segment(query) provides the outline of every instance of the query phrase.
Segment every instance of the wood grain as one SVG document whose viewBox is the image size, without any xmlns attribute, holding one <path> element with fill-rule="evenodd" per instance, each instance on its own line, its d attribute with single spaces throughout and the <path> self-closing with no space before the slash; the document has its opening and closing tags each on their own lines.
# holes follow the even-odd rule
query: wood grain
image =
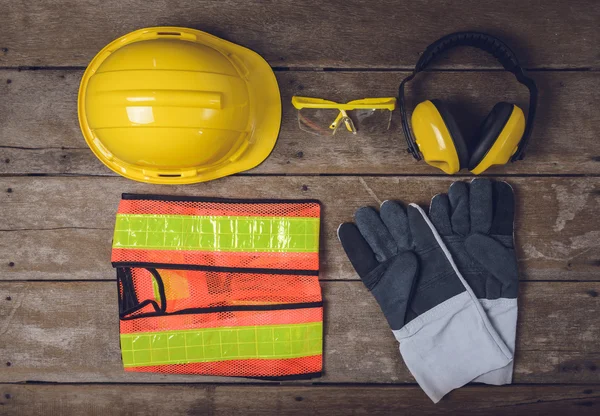
<svg viewBox="0 0 600 416">
<path fill-rule="evenodd" d="M 282 94 L 283 110 L 282 127 L 277 145 L 268 159 L 250 174 L 442 174 L 439 170 L 415 160 L 406 153 L 406 143 L 400 128 L 399 111 L 394 113 L 392 130 L 387 134 L 376 136 L 364 134 L 352 135 L 342 132 L 334 136 L 321 137 L 304 132 L 298 128 L 295 109 L 290 105 L 293 94 L 321 97 L 342 101 L 365 97 L 396 96 L 399 82 L 406 76 L 407 72 L 335 72 L 286 71 L 276 73 Z M 5 95 L 0 102 L 0 174 L 21 175 L 25 174 L 78 175 L 116 175 L 95 158 L 82 137 L 77 120 L 77 95 L 81 70 L 18 71 L 0 70 L 0 94 Z M 538 115 L 526 160 L 490 169 L 490 174 L 600 174 L 600 156 L 596 134 L 600 129 L 600 115 L 594 109 L 600 107 L 600 97 L 596 93 L 600 72 L 537 72 L 532 75 L 537 80 L 540 91 Z M 410 106 L 422 100 L 436 98 L 444 99 L 451 105 L 466 138 L 476 137 L 480 123 L 496 102 L 503 100 L 516 103 L 526 110 L 528 97 L 526 90 L 518 84 L 510 74 L 502 72 L 434 72 L 423 76 L 411 83 L 407 97 Z"/>
<path fill-rule="evenodd" d="M 600 296 L 600 192 L 600 156 L 597 137 L 600 126 L 598 86 L 600 9 L 592 0 L 529 2 L 506 0 L 501 7 L 493 0 L 362 1 L 356 0 L 167 1 L 109 0 L 101 3 L 64 0 L 37 2 L 0 1 L 0 131 L 0 415 L 159 414 L 261 415 L 266 414 L 447 414 L 468 415 L 597 414 L 600 403 Z M 446 191 L 452 179 L 407 155 L 396 111 L 390 133 L 375 137 L 361 134 L 320 137 L 300 132 L 290 100 L 294 94 L 344 101 L 365 97 L 396 96 L 397 87 L 429 42 L 456 30 L 482 30 L 505 39 L 537 82 L 541 93 L 537 121 L 526 161 L 490 169 L 487 174 L 506 177 L 516 190 L 518 203 L 516 234 L 521 277 L 515 385 L 500 387 L 473 385 L 454 391 L 438 405 L 431 404 L 404 366 L 395 341 L 374 299 L 357 279 L 334 233 L 340 222 L 350 220 L 356 207 L 392 198 L 427 205 L 433 194 Z M 121 192 L 158 193 L 247 198 L 318 198 L 324 203 L 321 246 L 321 276 L 325 304 L 325 376 L 312 381 L 279 383 L 234 378 L 124 373 L 120 363 L 115 275 L 110 265 L 110 247 L 115 213 Z M 260 167 L 236 177 L 185 187 L 161 187 L 134 183 L 117 176 L 94 157 L 83 140 L 77 120 L 77 93 L 83 69 L 103 46 L 129 31 L 158 24 L 195 27 L 257 51 L 274 67 L 282 94 L 283 110 L 281 134 L 272 155 Z M 497 101 L 506 100 L 526 108 L 527 94 L 508 74 L 500 71 L 496 60 L 469 47 L 446 53 L 434 65 L 439 71 L 427 74 L 409 85 L 409 105 L 432 97 L 449 101 L 465 135 L 473 138 L 482 119 Z M 60 384 L 24 384 L 29 381 Z"/>
<path fill-rule="evenodd" d="M 200 29 L 255 50 L 261 54 L 274 66 L 298 67 L 403 68 L 414 66 L 419 54 L 432 42 L 444 35 L 458 30 L 482 30 L 499 36 L 513 48 L 526 66 L 550 68 L 597 68 L 600 63 L 597 46 L 600 42 L 597 26 L 600 12 L 593 2 L 582 0 L 563 1 L 527 2 L 507 0 L 499 7 L 496 1 L 466 0 L 459 3 L 448 0 L 417 2 L 381 1 L 365 3 L 359 0 L 309 1 L 276 0 L 260 1 L 195 1 L 189 0 L 161 1 L 149 6 L 141 0 L 110 0 L 102 3 L 60 0 L 33 3 L 23 0 L 5 1 L 5 11 L 0 18 L 0 66 L 85 66 L 102 47 L 123 34 L 142 27 L 162 25 L 186 26 Z M 498 67 L 494 60 L 470 55 L 451 62 L 452 67 Z M 35 28 L 35 35 L 25 32 L 23 28 Z"/>
<path fill-rule="evenodd" d="M 583 385 L 575 386 L 509 386 L 503 387 L 471 386 L 454 391 L 439 403 L 434 405 L 417 386 L 320 386 L 316 387 L 263 385 L 259 386 L 199 385 L 120 385 L 0 385 L 0 411 L 24 416 L 44 414 L 49 415 L 135 415 L 263 415 L 273 413 L 280 415 L 325 415 L 329 416 L 398 414 L 405 415 L 471 415 L 502 416 L 509 414 L 517 416 L 546 415 L 597 415 L 600 404 L 600 393 L 597 388 Z"/>
<path fill-rule="evenodd" d="M 0 178 L 0 196 L 3 208 L 0 212 L 0 280 L 62 279 L 115 279 L 110 264 L 110 248 L 115 215 L 122 192 L 249 198 L 319 199 L 323 204 L 321 251 L 321 278 L 326 280 L 357 279 L 337 240 L 336 229 L 340 223 L 351 220 L 355 209 L 365 205 L 378 206 L 383 200 L 392 199 L 408 202 L 413 201 L 428 207 L 430 198 L 437 193 L 446 192 L 453 179 L 448 177 L 232 177 L 193 186 L 160 186 L 138 183 L 122 178 L 89 178 L 14 177 Z M 600 178 L 564 178 L 531 177 L 509 179 L 517 193 L 516 241 L 520 266 L 520 277 L 524 280 L 598 280 L 600 253 L 600 229 L 597 217 L 600 201 L 599 188 Z"/>
<path fill-rule="evenodd" d="M 123 371 L 119 353 L 117 299 L 116 282 L 43 282 L 5 283 L 0 284 L 0 364 L 4 367 L 0 374 L 0 382 L 48 381 L 63 382 L 252 382 L 248 379 L 133 373 Z M 600 383 L 600 347 L 596 339 L 600 326 L 600 282 L 528 282 L 520 284 L 519 317 L 514 383 Z M 414 383 L 398 352 L 398 346 L 375 300 L 361 283 L 355 282 L 326 282 L 322 284 L 325 307 L 324 377 L 312 381 L 322 383 Z"/>
</svg>

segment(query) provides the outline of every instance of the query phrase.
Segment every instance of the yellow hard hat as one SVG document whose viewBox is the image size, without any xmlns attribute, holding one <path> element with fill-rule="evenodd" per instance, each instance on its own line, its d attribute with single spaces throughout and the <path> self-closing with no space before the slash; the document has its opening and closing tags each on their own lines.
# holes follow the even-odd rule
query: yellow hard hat
<svg viewBox="0 0 600 416">
<path fill-rule="evenodd" d="M 96 55 L 83 75 L 78 96 L 78 112 L 80 125 L 86 141 L 96 156 L 113 171 L 133 180 L 161 184 L 183 184 L 207 181 L 253 168 L 267 158 L 276 143 L 281 121 L 281 100 L 276 78 L 268 63 L 255 52 L 198 30 L 176 27 L 157 27 L 138 30 L 113 41 Z"/>
</svg>

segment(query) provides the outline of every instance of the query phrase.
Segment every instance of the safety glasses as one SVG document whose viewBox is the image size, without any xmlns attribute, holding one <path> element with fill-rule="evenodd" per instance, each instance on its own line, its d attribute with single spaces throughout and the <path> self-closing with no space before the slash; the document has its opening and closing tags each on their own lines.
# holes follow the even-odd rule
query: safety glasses
<svg viewBox="0 0 600 416">
<path fill-rule="evenodd" d="M 298 122 L 301 130 L 318 135 L 334 135 L 342 127 L 353 134 L 362 133 L 374 134 L 386 132 L 390 128 L 392 113 L 396 105 L 396 98 L 392 97 L 378 98 L 366 98 L 358 100 L 354 100 L 344 104 L 318 98 L 294 96 L 291 104 L 298 110 Z"/>
</svg>

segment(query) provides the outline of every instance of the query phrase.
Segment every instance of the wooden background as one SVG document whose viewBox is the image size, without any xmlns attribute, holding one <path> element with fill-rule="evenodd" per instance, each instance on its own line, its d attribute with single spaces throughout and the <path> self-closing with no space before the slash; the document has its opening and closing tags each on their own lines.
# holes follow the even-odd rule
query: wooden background
<svg viewBox="0 0 600 416">
<path fill-rule="evenodd" d="M 598 414 L 600 410 L 600 182 L 599 114 L 600 6 L 595 0 L 497 1 L 465 0 L 365 1 L 347 0 L 160 1 L 0 0 L 0 347 L 0 414 L 49 414 L 423 414 Z M 484 30 L 502 38 L 514 48 L 540 89 L 538 117 L 526 161 L 492 169 L 486 174 L 507 179 L 516 189 L 518 204 L 516 235 L 520 265 L 519 321 L 514 385 L 499 387 L 471 385 L 453 392 L 434 406 L 414 382 L 399 356 L 397 345 L 377 305 L 355 275 L 337 243 L 334 230 L 360 206 L 392 198 L 426 204 L 435 193 L 445 191 L 453 179 L 407 155 L 397 113 L 391 133 L 378 137 L 339 135 L 322 138 L 298 130 L 290 99 L 295 94 L 342 100 L 376 96 L 394 96 L 399 83 L 427 45 L 439 37 L 456 30 Z M 324 203 L 321 280 L 326 304 L 325 377 L 306 382 L 265 383 L 246 379 L 125 373 L 120 363 L 115 275 L 110 265 L 110 242 L 118 200 L 123 191 L 248 198 L 318 198 Z M 281 88 L 284 109 L 282 131 L 274 152 L 260 167 L 245 173 L 203 184 L 174 187 L 139 184 L 117 176 L 95 159 L 79 131 L 76 108 L 78 84 L 86 64 L 109 41 L 137 28 L 158 25 L 186 26 L 200 29 L 256 50 L 273 66 Z M 460 110 L 458 119 L 469 136 L 496 101 L 507 100 L 526 106 L 527 93 L 488 56 L 467 47 L 444 56 L 431 73 L 410 84 L 409 103 L 428 98 L 443 98 Z"/>
</svg>

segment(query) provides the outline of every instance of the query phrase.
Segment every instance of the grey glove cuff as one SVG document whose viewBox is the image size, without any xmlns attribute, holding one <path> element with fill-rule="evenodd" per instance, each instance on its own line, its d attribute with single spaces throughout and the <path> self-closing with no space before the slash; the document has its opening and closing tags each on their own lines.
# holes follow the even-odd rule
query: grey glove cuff
<svg viewBox="0 0 600 416">
<path fill-rule="evenodd" d="M 416 318 L 401 329 L 393 332 L 400 344 L 400 351 L 408 368 L 426 394 L 436 403 L 447 393 L 471 381 L 477 376 L 507 365 L 513 359 L 506 354 L 486 328 L 481 319 L 476 305 L 466 291 L 446 301 Z"/>
<path fill-rule="evenodd" d="M 459 270 L 443 240 L 423 210 L 417 204 L 411 203 L 410 205 L 417 209 L 429 227 L 436 240 L 460 281 L 473 302 L 479 315 L 484 327 L 490 334 L 505 355 L 512 360 L 513 356 L 513 352 L 508 349 L 490 321 L 483 307 L 480 303 L 473 291 L 464 278 Z"/>
<path fill-rule="evenodd" d="M 441 238 L 421 208 L 415 204 L 411 204 L 422 215 L 466 291 L 449 299 L 416 318 L 399 330 L 393 331 L 400 344 L 400 350 L 407 366 L 421 387 L 436 404 L 446 393 L 471 381 L 478 376 L 509 365 L 514 357 L 492 325 L 479 301 L 461 274 Z"/>
<path fill-rule="evenodd" d="M 487 314 L 492 324 L 501 337 L 504 342 L 513 354 L 515 350 L 516 330 L 517 313 L 518 313 L 517 299 L 503 298 L 493 300 L 485 299 L 480 299 L 480 302 Z M 513 367 L 514 361 L 511 361 L 508 365 L 489 372 L 478 377 L 472 381 L 494 385 L 502 385 L 512 383 Z"/>
</svg>

